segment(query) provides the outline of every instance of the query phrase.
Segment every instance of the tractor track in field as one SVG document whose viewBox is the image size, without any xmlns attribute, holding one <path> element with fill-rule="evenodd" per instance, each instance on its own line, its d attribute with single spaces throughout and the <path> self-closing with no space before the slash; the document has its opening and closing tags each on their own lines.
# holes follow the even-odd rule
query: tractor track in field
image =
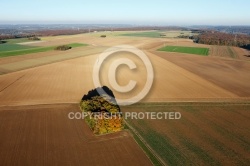
<svg viewBox="0 0 250 166">
<path fill-rule="evenodd" d="M 161 164 L 165 166 L 167 165 L 163 159 L 154 151 L 152 147 L 150 147 L 150 146 L 140 135 L 136 130 L 136 129 L 131 126 L 125 119 L 124 121 L 125 123 L 131 130 L 140 140 L 142 143 L 143 141 L 143 143 L 151 153 Z"/>
</svg>

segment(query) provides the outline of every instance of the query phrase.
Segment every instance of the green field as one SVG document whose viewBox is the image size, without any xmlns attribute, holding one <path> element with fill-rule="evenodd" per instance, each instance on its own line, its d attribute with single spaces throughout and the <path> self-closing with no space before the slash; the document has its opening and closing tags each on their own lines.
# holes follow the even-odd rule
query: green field
<svg viewBox="0 0 250 166">
<path fill-rule="evenodd" d="M 133 126 L 127 126 L 130 124 L 126 124 L 125 127 L 125 129 L 129 129 L 133 136 L 135 140 L 138 144 L 143 150 L 147 155 L 153 164 L 155 166 L 162 165 L 160 161 L 158 159 L 148 148 L 141 139 L 142 138 L 139 138 L 137 134 L 133 131 L 135 130 L 131 128 Z"/>
<path fill-rule="evenodd" d="M 191 47 L 175 46 L 167 46 L 163 47 L 157 50 L 160 51 L 173 52 L 184 53 L 193 54 L 207 56 L 209 51 L 209 48 L 192 47 Z"/>
<path fill-rule="evenodd" d="M 4 43 L 0 44 L 0 53 L 6 51 L 22 50 L 26 49 L 35 48 L 36 48 L 35 46 L 31 46 L 16 44 L 18 43 L 29 42 L 31 41 L 26 38 L 19 38 L 17 39 L 12 39 L 2 40 L 7 43 Z"/>
<path fill-rule="evenodd" d="M 27 38 L 18 38 L 14 39 L 7 39 L 3 41 L 7 41 L 8 44 L 13 44 L 27 42 L 32 42 L 32 40 L 30 40 Z"/>
<path fill-rule="evenodd" d="M 131 106 L 122 108 L 124 112 L 181 112 L 181 119 L 176 120 L 170 119 L 132 119 L 130 118 L 126 120 L 146 142 L 144 142 L 154 150 L 156 156 L 159 156 L 162 161 L 167 165 L 227 165 L 231 163 L 230 165 L 247 165 L 250 161 L 248 154 L 250 153 L 250 138 L 249 131 L 250 103 L 248 102 L 244 103 L 165 103 L 149 104 Z M 139 146 L 142 142 L 138 142 Z"/>
<path fill-rule="evenodd" d="M 161 38 L 161 33 L 157 31 L 152 31 L 148 32 L 138 32 L 132 33 L 120 34 L 120 36 L 125 36 L 140 37 L 144 37 L 157 38 Z"/>
<path fill-rule="evenodd" d="M 21 50 L 25 49 L 36 48 L 35 46 L 31 46 L 16 44 L 18 43 L 29 42 L 31 41 L 26 38 L 19 38 L 17 39 L 12 39 L 2 40 L 7 43 L 4 43 L 0 44 L 0 52 L 7 51 Z"/>
<path fill-rule="evenodd" d="M 23 48 L 19 47 L 21 48 L 18 47 L 22 45 L 14 44 L 2 44 L 0 45 L 6 46 L 10 45 L 9 47 L 13 49 L 10 51 L 2 51 L 0 47 L 0 57 L 4 57 L 20 55 L 28 54 L 33 53 L 44 52 L 54 50 L 54 48 L 57 46 L 43 47 L 36 47 L 24 46 L 27 48 Z M 77 43 L 72 43 L 67 45 L 73 48 L 84 46 L 87 46 L 87 44 Z"/>
<path fill-rule="evenodd" d="M 15 44 L 3 43 L 5 44 L 0 44 L 0 53 L 3 52 L 8 51 L 21 50 L 33 48 L 37 48 L 36 47 L 24 45 Z"/>
</svg>

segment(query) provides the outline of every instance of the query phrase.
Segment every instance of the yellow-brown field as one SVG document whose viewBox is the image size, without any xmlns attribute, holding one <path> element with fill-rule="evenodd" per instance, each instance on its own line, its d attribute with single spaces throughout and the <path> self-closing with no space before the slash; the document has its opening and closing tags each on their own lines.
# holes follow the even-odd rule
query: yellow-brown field
<svg viewBox="0 0 250 166">
<path fill-rule="evenodd" d="M 193 73 L 185 69 L 180 65 L 178 66 L 173 63 L 158 56 L 163 52 L 150 51 L 165 44 L 171 43 L 171 39 L 137 38 L 114 36 L 103 38 L 87 35 L 81 35 L 61 37 L 50 37 L 45 39 L 45 41 L 37 44 L 44 46 L 54 45 L 52 43 L 63 44 L 75 42 L 79 42 L 90 44 L 86 47 L 73 49 L 65 52 L 60 52 L 54 51 L 4 58 L 0 59 L 1 66 L 0 68 L 6 70 L 17 70 L 23 66 L 32 64 L 37 67 L 11 73 L 0 76 L 0 86 L 2 90 L 0 96 L 0 105 L 24 104 L 59 103 L 65 103 L 78 102 L 83 94 L 94 87 L 92 79 L 92 71 L 95 63 L 100 53 L 109 47 L 124 44 L 131 45 L 143 50 L 150 59 L 154 69 L 154 82 L 150 92 L 143 101 L 166 101 L 171 100 L 177 101 L 179 100 L 192 101 L 208 99 L 239 99 L 238 95 Z M 126 84 L 130 79 L 136 80 L 138 84 L 137 91 L 133 91 L 133 95 L 139 92 L 144 85 L 146 75 L 144 69 L 139 73 L 131 73 L 129 69 L 123 69 L 119 74 L 117 80 Z M 192 55 L 185 55 L 178 53 L 164 53 L 166 57 L 177 58 L 182 55 L 192 59 L 198 58 Z M 180 39 L 179 45 L 183 43 L 189 46 L 193 46 L 189 40 Z M 121 94 L 114 92 L 118 98 L 123 98 L 130 97 L 131 94 Z M 57 57 L 56 61 L 61 61 L 56 63 L 47 64 L 55 59 Z M 139 62 L 138 58 L 131 56 L 132 60 Z M 112 62 L 112 58 L 109 58 L 109 61 L 104 63 L 108 65 Z M 250 64 L 246 64 L 242 70 L 248 68 Z M 104 68 L 102 72 L 105 74 L 108 69 Z M 109 83 L 104 77 L 103 81 L 107 84 Z M 197 57 L 199 58 L 208 59 L 210 57 Z M 243 73 L 248 79 L 247 73 Z M 139 78 L 137 74 L 142 74 Z M 221 64 L 225 63 L 221 60 Z M 8 58 L 11 61 L 8 63 Z M 180 61 L 182 57 L 179 57 Z M 122 56 L 127 56 L 123 54 Z"/>
</svg>

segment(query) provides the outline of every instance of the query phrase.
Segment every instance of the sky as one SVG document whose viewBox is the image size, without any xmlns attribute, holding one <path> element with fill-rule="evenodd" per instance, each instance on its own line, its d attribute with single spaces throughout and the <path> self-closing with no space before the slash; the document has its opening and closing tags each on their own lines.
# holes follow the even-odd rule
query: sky
<svg viewBox="0 0 250 166">
<path fill-rule="evenodd" d="M 38 23 L 42 24 L 46 23 L 66 23 L 73 24 L 77 23 L 88 24 L 126 24 L 149 25 L 250 25 L 250 0 L 169 0 L 101 0 L 95 0 L 89 1 L 81 0 L 67 0 L 69 1 L 58 0 L 0 0 L 0 24 L 17 23 Z"/>
</svg>

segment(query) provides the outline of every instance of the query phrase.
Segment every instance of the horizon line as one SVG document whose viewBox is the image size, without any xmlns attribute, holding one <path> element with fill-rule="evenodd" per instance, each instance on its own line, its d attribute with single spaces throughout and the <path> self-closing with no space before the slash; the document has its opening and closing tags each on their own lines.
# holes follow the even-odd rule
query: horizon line
<svg viewBox="0 0 250 166">
<path fill-rule="evenodd" d="M 154 27 L 152 26 L 161 27 L 166 27 L 175 26 L 179 27 L 186 26 L 250 26 L 250 24 L 182 24 L 184 25 L 178 24 L 154 24 L 150 23 L 146 24 L 147 23 L 143 24 L 123 23 L 36 23 L 32 22 L 28 23 L 1 23 L 0 21 L 0 25 L 118 25 L 135 26 L 141 26 Z"/>
</svg>

